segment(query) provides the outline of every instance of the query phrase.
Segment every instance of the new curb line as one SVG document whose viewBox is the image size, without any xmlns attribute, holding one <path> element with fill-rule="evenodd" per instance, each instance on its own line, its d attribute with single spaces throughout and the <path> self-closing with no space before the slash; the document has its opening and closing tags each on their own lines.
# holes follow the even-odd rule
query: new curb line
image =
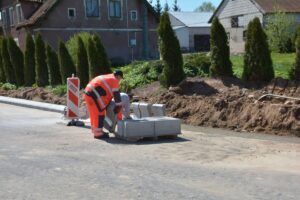
<svg viewBox="0 0 300 200">
<path fill-rule="evenodd" d="M 48 103 L 37 102 L 28 100 L 14 98 L 8 97 L 0 96 L 0 103 L 10 104 L 13 105 L 29 108 L 39 109 L 40 110 L 54 112 L 64 114 L 65 112 L 66 106 L 61 105 L 57 105 Z"/>
</svg>

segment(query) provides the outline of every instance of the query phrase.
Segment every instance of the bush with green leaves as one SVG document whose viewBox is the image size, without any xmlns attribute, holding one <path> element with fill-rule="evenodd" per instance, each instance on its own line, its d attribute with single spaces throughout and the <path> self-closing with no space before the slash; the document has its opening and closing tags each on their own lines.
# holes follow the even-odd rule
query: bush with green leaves
<svg viewBox="0 0 300 200">
<path fill-rule="evenodd" d="M 2 38 L 0 38 L 0 83 L 5 83 L 6 81 L 6 77 L 3 66 L 3 62 L 2 55 L 1 50 L 2 52 L 1 47 L 2 46 L 1 43 Z"/>
<path fill-rule="evenodd" d="M 169 15 L 167 12 L 164 12 L 161 17 L 160 20 L 159 29 L 158 27 L 159 41 L 160 52 L 164 63 L 164 67 L 162 75 L 160 76 L 160 80 L 161 84 L 165 87 L 173 86 L 179 84 L 185 77 L 185 75 L 183 69 L 183 61 L 182 54 L 181 54 L 179 42 L 171 26 Z"/>
<path fill-rule="evenodd" d="M 265 33 L 260 22 L 259 18 L 256 18 L 249 23 L 247 31 L 247 37 L 245 47 L 244 64 L 243 79 L 247 81 L 271 81 L 274 77 L 274 71 L 270 52 L 266 34 Z"/>
<path fill-rule="evenodd" d="M 97 50 L 98 60 L 98 64 L 100 68 L 101 72 L 100 74 L 107 74 L 112 72 L 112 71 L 110 67 L 110 63 L 108 59 L 106 51 L 99 36 L 100 35 L 95 34 L 94 33 L 92 38 L 95 44 Z"/>
<path fill-rule="evenodd" d="M 202 53 L 197 53 L 195 54 L 191 54 L 184 57 L 184 63 L 183 68 L 184 66 L 184 71 L 187 77 L 204 76 L 208 76 L 209 74 L 209 70 L 211 63 L 210 59 L 206 54 Z"/>
<path fill-rule="evenodd" d="M 24 78 L 25 86 L 31 86 L 36 82 L 35 77 L 36 79 L 35 66 L 35 46 L 34 41 L 31 34 L 28 32 L 26 35 L 26 46 L 24 56 Z"/>
<path fill-rule="evenodd" d="M 295 63 L 291 70 L 290 69 L 289 75 L 290 79 L 295 80 L 296 80 L 300 81 L 300 35 L 297 35 L 296 46 L 295 44 L 296 50 L 296 58 Z"/>
<path fill-rule="evenodd" d="M 60 96 L 65 96 L 63 95 L 67 94 L 67 86 L 65 85 L 58 85 L 53 88 L 52 89 L 53 94 Z"/>
<path fill-rule="evenodd" d="M 79 76 L 81 87 L 85 87 L 88 84 L 89 80 L 89 66 L 87 52 L 82 39 L 80 38 L 82 37 L 78 37 L 77 39 L 78 45 L 77 58 L 76 69 L 78 78 Z"/>
<path fill-rule="evenodd" d="M 76 71 L 74 63 L 66 47 L 64 42 L 60 41 L 59 44 L 59 51 L 58 49 L 59 55 L 59 59 L 60 69 L 62 81 L 63 84 L 66 84 L 67 78 L 72 77 L 72 74 L 76 75 Z"/>
<path fill-rule="evenodd" d="M 49 77 L 50 85 L 53 86 L 58 85 L 62 83 L 60 71 L 59 63 L 57 54 L 51 47 L 47 42 L 46 47 L 46 54 L 47 60 L 46 58 L 48 68 L 49 70 Z"/>
<path fill-rule="evenodd" d="M 9 83 L 5 83 L 1 85 L 1 89 L 6 90 L 16 90 L 17 88 L 18 87 L 14 84 Z"/>
<path fill-rule="evenodd" d="M 38 33 L 36 37 L 35 44 L 35 52 L 36 78 L 36 83 L 38 87 L 43 87 L 49 84 L 48 67 L 47 69 L 46 57 L 45 44 L 42 38 L 42 37 L 41 33 Z"/>
<path fill-rule="evenodd" d="M 10 57 L 11 62 L 14 69 L 16 80 L 17 85 L 20 86 L 24 85 L 24 58 L 23 53 L 18 46 L 15 41 L 12 37 L 9 37 L 8 40 L 8 49 Z"/>
<path fill-rule="evenodd" d="M 230 49 L 228 43 L 228 38 L 225 30 L 223 26 L 217 17 L 216 16 L 213 20 L 211 28 L 211 36 L 210 40 L 211 50 L 211 60 L 210 75 L 214 77 L 229 76 L 233 76 L 232 64 L 230 60 Z"/>
<path fill-rule="evenodd" d="M 8 48 L 8 40 L 5 38 L 3 38 L 2 41 L 2 53 L 3 69 L 5 73 L 6 77 L 6 81 L 7 83 L 16 84 L 15 72 L 14 71 L 10 58 Z"/>
</svg>

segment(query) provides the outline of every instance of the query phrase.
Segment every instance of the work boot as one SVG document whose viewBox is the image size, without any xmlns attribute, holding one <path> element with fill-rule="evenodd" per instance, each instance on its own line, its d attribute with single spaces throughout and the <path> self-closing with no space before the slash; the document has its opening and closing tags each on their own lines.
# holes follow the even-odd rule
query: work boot
<svg viewBox="0 0 300 200">
<path fill-rule="evenodd" d="M 109 133 L 103 132 L 103 135 L 99 136 L 94 136 L 94 139 L 108 139 L 109 137 Z"/>
</svg>

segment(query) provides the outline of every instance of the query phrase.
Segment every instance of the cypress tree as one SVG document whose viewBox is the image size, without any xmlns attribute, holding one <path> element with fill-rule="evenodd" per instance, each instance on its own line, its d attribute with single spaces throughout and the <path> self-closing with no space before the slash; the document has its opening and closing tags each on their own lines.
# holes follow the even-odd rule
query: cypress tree
<svg viewBox="0 0 300 200">
<path fill-rule="evenodd" d="M 12 37 L 9 37 L 8 40 L 8 49 L 11 62 L 14 69 L 15 76 L 17 85 L 20 86 L 24 85 L 24 58 L 23 53 L 18 46 L 15 41 Z"/>
<path fill-rule="evenodd" d="M 183 69 L 183 60 L 178 39 L 175 35 L 170 22 L 169 16 L 167 12 L 164 12 L 161 17 L 159 26 L 158 31 L 160 39 L 160 50 L 164 63 L 164 67 L 162 75 L 160 77 L 161 84 L 166 87 L 168 87 L 172 85 L 176 85 L 182 81 L 185 77 L 185 75 Z"/>
<path fill-rule="evenodd" d="M 54 86 L 62 83 L 61 79 L 60 70 L 59 66 L 58 57 L 55 51 L 53 51 L 53 50 L 47 42 L 46 47 L 46 54 L 47 60 L 46 58 L 48 68 L 49 70 L 49 77 L 50 85 Z"/>
<path fill-rule="evenodd" d="M 79 77 L 81 84 L 82 87 L 86 86 L 88 84 L 89 80 L 89 66 L 87 54 L 86 49 L 84 45 L 83 40 L 82 41 L 81 37 L 78 37 L 78 43 L 77 60 L 76 69 L 78 77 Z"/>
<path fill-rule="evenodd" d="M 101 70 L 99 66 L 98 67 L 97 56 L 97 49 L 95 43 L 92 38 L 89 38 L 88 41 L 87 51 L 88 55 L 89 69 L 89 76 L 90 80 L 97 76 L 101 74 Z"/>
<path fill-rule="evenodd" d="M 269 81 L 274 78 L 274 72 L 269 46 L 267 41 L 267 37 L 261 25 L 259 18 L 255 18 L 254 20 L 249 23 L 247 31 L 247 38 L 245 46 L 244 64 L 243 79 L 248 81 Z"/>
<path fill-rule="evenodd" d="M 74 63 L 66 47 L 64 42 L 60 41 L 59 44 L 59 62 L 61 75 L 62 81 L 63 84 L 67 84 L 66 83 L 67 78 L 71 77 L 73 73 L 75 75 L 76 75 L 76 71 Z"/>
<path fill-rule="evenodd" d="M 99 74 L 107 74 L 112 72 L 111 68 L 110 70 L 110 64 L 107 55 L 106 51 L 99 36 L 95 34 L 93 36 L 93 40 L 95 44 L 97 50 L 98 60 L 98 66 L 100 67 L 101 73 Z"/>
<path fill-rule="evenodd" d="M 36 82 L 37 86 L 42 87 L 43 87 L 49 84 L 49 79 L 47 66 L 46 59 L 45 45 L 41 35 L 42 34 L 38 33 L 36 38 L 35 45 L 35 52 L 36 70 Z"/>
<path fill-rule="evenodd" d="M 221 23 L 219 21 L 217 17 L 216 16 L 213 20 L 211 28 L 211 37 L 210 41 L 211 49 L 211 60 L 210 75 L 213 76 L 231 76 L 233 75 L 232 64 L 230 60 L 230 48 L 229 48 L 227 35 L 225 30 Z"/>
<path fill-rule="evenodd" d="M 295 80 L 296 80 L 300 81 L 300 36 L 298 33 L 295 46 L 296 48 L 296 58 L 294 66 L 292 68 L 289 73 L 290 79 Z"/>
<path fill-rule="evenodd" d="M 28 32 L 26 35 L 26 46 L 24 60 L 24 77 L 25 85 L 28 86 L 32 86 L 35 82 L 36 73 L 35 72 L 35 46 L 34 41 L 31 34 Z"/>
<path fill-rule="evenodd" d="M 0 36 L 0 83 L 5 83 L 6 81 L 6 77 L 3 66 L 2 51 L 2 39 Z"/>
<path fill-rule="evenodd" d="M 3 38 L 2 43 L 2 53 L 3 67 L 6 77 L 6 82 L 13 84 L 16 84 L 16 82 L 14 70 L 11 62 L 10 59 L 8 48 L 8 44 L 7 46 L 8 40 L 5 38 Z"/>
</svg>

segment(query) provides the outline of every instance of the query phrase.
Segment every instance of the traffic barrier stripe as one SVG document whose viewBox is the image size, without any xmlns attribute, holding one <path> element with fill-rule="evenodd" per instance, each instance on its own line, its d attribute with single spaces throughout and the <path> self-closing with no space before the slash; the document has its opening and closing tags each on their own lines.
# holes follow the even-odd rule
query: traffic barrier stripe
<svg viewBox="0 0 300 200">
<path fill-rule="evenodd" d="M 79 90 L 80 86 L 80 82 L 79 78 L 73 76 L 73 77 L 67 79 L 67 91 L 68 89 L 67 98 L 67 118 L 70 119 L 79 119 L 79 97 L 80 95 Z"/>
</svg>

